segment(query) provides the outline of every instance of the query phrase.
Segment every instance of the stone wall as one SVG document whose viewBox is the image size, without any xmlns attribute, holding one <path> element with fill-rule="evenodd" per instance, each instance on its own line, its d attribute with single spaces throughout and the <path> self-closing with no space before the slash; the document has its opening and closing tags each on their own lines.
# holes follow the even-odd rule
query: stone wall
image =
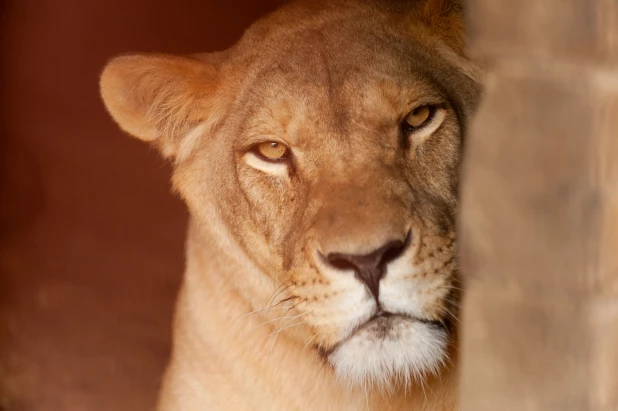
<svg viewBox="0 0 618 411">
<path fill-rule="evenodd" d="M 463 356 L 462 411 L 618 410 L 618 0 L 471 0 L 468 9 L 471 54 L 483 61 L 487 69 L 486 94 L 470 133 L 463 173 L 461 225 L 461 263 L 467 291 L 463 309 Z"/>
</svg>

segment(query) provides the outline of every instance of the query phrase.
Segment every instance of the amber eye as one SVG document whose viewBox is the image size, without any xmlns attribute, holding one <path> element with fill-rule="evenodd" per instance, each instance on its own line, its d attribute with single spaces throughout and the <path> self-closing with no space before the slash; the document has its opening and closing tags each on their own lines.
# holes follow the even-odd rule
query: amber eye
<svg viewBox="0 0 618 411">
<path fill-rule="evenodd" d="M 428 123 L 432 116 L 434 111 L 434 107 L 427 105 L 423 105 L 425 106 L 420 106 L 411 111 L 405 118 L 402 124 L 402 128 L 404 132 L 411 132 L 423 126 Z"/>
<path fill-rule="evenodd" d="M 276 142 L 264 142 L 258 144 L 254 147 L 254 151 L 262 157 L 267 160 L 274 161 L 283 160 L 287 158 L 289 149 L 283 144 Z"/>
</svg>

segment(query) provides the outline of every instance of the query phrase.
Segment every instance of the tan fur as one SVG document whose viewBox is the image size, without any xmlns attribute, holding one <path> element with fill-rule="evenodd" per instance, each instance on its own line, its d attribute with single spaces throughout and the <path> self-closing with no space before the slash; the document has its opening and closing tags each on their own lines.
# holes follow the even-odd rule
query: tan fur
<svg viewBox="0 0 618 411">
<path fill-rule="evenodd" d="M 161 392 L 159 410 L 455 410 L 457 402 L 456 351 L 456 315 L 459 289 L 455 264 L 455 220 L 460 152 L 466 123 L 479 97 L 480 70 L 463 55 L 463 26 L 459 2 L 446 0 L 342 1 L 298 1 L 253 24 L 236 46 L 224 52 L 183 57 L 164 55 L 128 55 L 110 61 L 101 78 L 101 93 L 110 114 L 126 132 L 157 145 L 165 156 L 175 159 L 173 185 L 185 200 L 192 215 L 187 244 L 187 265 L 174 323 L 174 349 Z M 333 266 L 318 255 L 369 254 L 389 241 L 411 239 L 400 255 L 387 266 L 377 301 L 354 273 Z M 423 104 L 437 105 L 441 116 L 433 131 L 402 137 L 400 123 L 411 110 Z M 252 155 L 249 147 L 264 140 L 287 144 L 293 154 L 289 163 L 271 164 Z M 363 363 L 371 358 L 388 358 L 393 353 L 393 370 Z M 442 335 L 448 335 L 448 357 L 440 349 Z M 379 308 L 396 316 L 383 319 L 374 317 Z M 390 347 L 397 352 L 380 352 L 381 347 Z"/>
</svg>

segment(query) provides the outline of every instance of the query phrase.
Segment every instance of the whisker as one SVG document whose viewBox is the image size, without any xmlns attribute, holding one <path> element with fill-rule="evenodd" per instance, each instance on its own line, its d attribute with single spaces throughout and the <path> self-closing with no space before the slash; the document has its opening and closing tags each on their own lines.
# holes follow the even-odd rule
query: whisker
<svg viewBox="0 0 618 411">
<path fill-rule="evenodd" d="M 289 308 L 284 314 L 285 315 L 287 315 L 289 312 L 290 311 L 295 308 L 298 304 L 295 304 L 290 307 Z"/>
<path fill-rule="evenodd" d="M 235 320 L 234 322 L 252 315 L 256 315 L 272 309 L 276 309 L 289 308 L 287 307 L 276 307 L 279 305 L 296 297 L 289 297 L 274 304 L 273 304 L 277 296 L 283 292 L 291 287 L 291 280 L 287 280 L 280 284 L 275 290 L 272 295 L 268 299 L 266 304 L 261 308 L 252 311 L 243 315 Z"/>
<path fill-rule="evenodd" d="M 301 321 L 298 323 L 282 327 L 277 331 L 270 348 L 270 352 L 271 354 L 273 350 L 277 339 L 279 334 L 284 330 L 290 328 L 306 324 L 306 322 L 305 321 Z M 269 336 L 273 334 L 272 332 Z"/>
<path fill-rule="evenodd" d="M 277 334 L 279 333 L 283 330 L 288 328 L 287 324 L 288 324 L 293 320 L 289 320 L 285 323 L 284 323 L 282 327 L 272 332 L 268 335 L 266 337 L 272 336 L 273 334 Z M 294 324 L 293 326 L 305 323 L 305 321 L 304 320 L 299 323 Z M 305 314 L 300 314 L 300 315 L 293 317 L 296 318 L 297 318 L 304 315 Z"/>
<path fill-rule="evenodd" d="M 269 300 L 268 302 L 270 307 L 272 304 L 275 300 L 277 296 L 288 289 L 292 286 L 291 281 L 292 280 L 288 280 L 284 282 L 274 291 L 273 295 Z"/>
<path fill-rule="evenodd" d="M 270 307 L 263 307 L 261 308 L 260 308 L 245 314 L 237 318 L 234 322 L 238 321 L 251 315 L 254 315 L 259 314 L 267 310 Z M 284 309 L 289 307 L 275 307 L 275 309 Z"/>
<path fill-rule="evenodd" d="M 302 351 L 304 351 L 315 338 L 316 336 L 317 338 L 318 333 L 317 333 L 313 335 L 307 342 L 304 346 Z"/>
<path fill-rule="evenodd" d="M 300 297 L 295 296 L 291 296 L 286 298 L 282 300 L 271 306 L 273 307 L 277 307 L 276 306 L 282 303 L 287 302 L 291 300 L 299 298 Z"/>
<path fill-rule="evenodd" d="M 454 367 L 455 365 L 451 357 L 447 355 L 447 356 L 444 357 L 445 361 L 447 361 L 450 366 L 450 367 Z M 456 348 L 456 346 L 453 347 Z"/>
<path fill-rule="evenodd" d="M 295 316 L 283 316 L 273 319 L 263 322 L 254 328 L 256 329 L 266 324 L 268 324 L 274 322 L 279 321 L 283 319 L 293 319 L 302 316 L 302 314 Z"/>
<path fill-rule="evenodd" d="M 462 324 L 461 320 L 450 310 L 451 309 L 445 308 L 446 313 L 453 319 L 459 323 L 460 325 Z"/>
</svg>

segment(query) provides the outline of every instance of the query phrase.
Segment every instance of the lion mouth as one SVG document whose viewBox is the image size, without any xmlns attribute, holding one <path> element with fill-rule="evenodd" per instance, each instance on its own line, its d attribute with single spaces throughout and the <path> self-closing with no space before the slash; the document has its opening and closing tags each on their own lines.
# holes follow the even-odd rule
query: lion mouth
<svg viewBox="0 0 618 411">
<path fill-rule="evenodd" d="M 363 386 L 367 384 L 391 384 L 398 380 L 407 383 L 415 379 L 423 378 L 428 374 L 437 375 L 445 364 L 448 354 L 447 348 L 449 339 L 448 327 L 440 322 L 428 321 L 408 315 L 385 312 L 378 312 L 356 328 L 346 337 L 328 350 L 317 349 L 325 363 L 332 368 L 336 377 L 341 381 L 354 385 Z"/>
<path fill-rule="evenodd" d="M 374 315 L 364 322 L 355 327 L 349 335 L 328 349 L 316 347 L 322 358 L 326 360 L 330 355 L 347 342 L 361 334 L 365 334 L 369 337 L 375 340 L 398 339 L 402 322 L 411 324 L 417 323 L 421 323 L 433 328 L 447 332 L 449 327 L 445 322 L 422 319 L 406 314 L 400 314 L 383 311 L 377 311 Z"/>
</svg>

